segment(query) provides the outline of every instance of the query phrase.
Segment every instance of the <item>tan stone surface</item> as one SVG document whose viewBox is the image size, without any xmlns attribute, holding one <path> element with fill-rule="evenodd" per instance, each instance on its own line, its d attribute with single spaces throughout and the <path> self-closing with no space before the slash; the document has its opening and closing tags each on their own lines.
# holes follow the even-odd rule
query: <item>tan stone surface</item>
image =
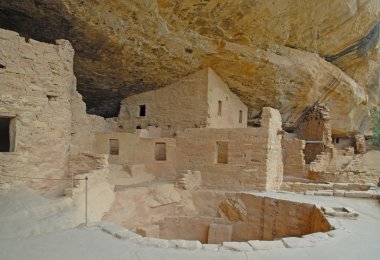
<svg viewBox="0 0 380 260">
<path fill-rule="evenodd" d="M 128 97 L 122 101 L 119 119 L 126 131 L 135 132 L 135 128 L 146 128 L 150 126 L 154 126 L 162 128 L 162 136 L 172 136 L 178 131 L 188 128 L 198 128 L 202 127 L 219 128 L 237 128 L 246 127 L 247 123 L 247 108 L 239 99 L 236 95 L 231 92 L 226 84 L 211 69 L 206 68 L 182 79 L 175 83 L 160 89 Z M 144 106 L 144 115 L 140 115 L 141 106 Z M 239 119 L 240 110 L 242 114 L 240 124 Z M 218 102 L 220 102 L 220 112 L 219 106 Z"/>
<path fill-rule="evenodd" d="M 378 18 L 380 10 L 379 1 L 373 0 L 360 2 L 352 0 L 295 1 L 279 0 L 274 4 L 265 0 L 251 1 L 247 0 L 226 2 L 218 0 L 200 2 L 189 0 L 177 2 L 169 1 L 103 1 L 94 3 L 69 0 L 54 0 L 52 5 L 35 5 L 31 2 L 5 2 L 0 5 L 11 13 L 21 13 L 21 24 L 14 23 L 25 33 L 40 35 L 52 40 L 60 36 L 68 37 L 79 54 L 76 60 L 76 72 L 79 77 L 80 87 L 92 107 L 101 106 L 97 110 L 107 114 L 111 102 L 116 108 L 116 99 L 122 94 L 134 94 L 168 84 L 190 73 L 210 65 L 251 108 L 252 116 L 257 115 L 263 106 L 272 106 L 280 109 L 285 121 L 291 115 L 298 116 L 305 107 L 319 100 L 331 104 L 332 113 L 337 116 L 332 128 L 347 131 L 364 123 L 360 128 L 366 128 L 365 106 L 359 105 L 365 101 L 362 90 L 366 89 L 372 102 L 377 103 L 379 87 L 377 72 L 378 66 Z M 338 117 L 347 114 L 352 122 L 345 123 Z M 43 21 L 56 25 L 43 30 Z M 356 80 L 361 86 L 356 85 L 347 75 Z M 29 19 L 24 17 L 34 17 L 38 19 Z M 9 14 L 8 19 L 15 19 Z M 29 26 L 21 26 L 29 22 Z M 65 30 L 69 26 L 69 33 Z M 105 92 L 109 99 L 105 99 Z"/>
</svg>

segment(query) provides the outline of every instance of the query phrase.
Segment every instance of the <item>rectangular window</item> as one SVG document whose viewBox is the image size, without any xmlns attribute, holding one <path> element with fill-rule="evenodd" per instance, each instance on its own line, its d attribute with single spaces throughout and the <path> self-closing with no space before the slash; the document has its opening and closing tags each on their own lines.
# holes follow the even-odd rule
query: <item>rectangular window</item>
<svg viewBox="0 0 380 260">
<path fill-rule="evenodd" d="M 141 117 L 145 117 L 146 115 L 146 105 L 140 105 L 139 108 L 139 116 Z"/>
<path fill-rule="evenodd" d="M 166 159 L 166 143 L 156 143 L 155 146 L 155 160 L 160 161 L 165 161 Z"/>
<path fill-rule="evenodd" d="M 228 163 L 228 142 L 218 141 L 217 144 L 217 163 L 226 164 Z"/>
<path fill-rule="evenodd" d="M 218 111 L 217 115 L 220 116 L 222 115 L 222 101 L 219 100 L 218 103 Z"/>
<path fill-rule="evenodd" d="M 0 152 L 10 152 L 11 150 L 11 145 L 10 126 L 10 118 L 0 117 Z"/>
<path fill-rule="evenodd" d="M 243 112 L 241 109 L 239 112 L 239 123 L 242 123 L 243 121 Z"/>
<path fill-rule="evenodd" d="M 117 139 L 111 139 L 109 140 L 110 148 L 110 155 L 119 155 L 119 140 Z"/>
</svg>

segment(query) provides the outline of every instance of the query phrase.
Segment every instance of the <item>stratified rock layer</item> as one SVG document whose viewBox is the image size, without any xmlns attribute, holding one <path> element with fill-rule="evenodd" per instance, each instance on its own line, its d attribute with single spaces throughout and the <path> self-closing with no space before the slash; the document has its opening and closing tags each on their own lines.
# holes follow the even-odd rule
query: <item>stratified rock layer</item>
<svg viewBox="0 0 380 260">
<path fill-rule="evenodd" d="M 251 1 L 191 0 L 173 1 L 169 0 L 89 1 L 60 0 L 40 1 L 0 1 L 0 26 L 18 31 L 27 36 L 46 41 L 65 38 L 71 41 L 76 51 L 75 72 L 78 78 L 78 88 L 85 97 L 89 111 L 108 116 L 117 114 L 118 102 L 125 96 L 164 86 L 186 75 L 208 66 L 215 70 L 230 87 L 250 107 L 250 118 L 256 117 L 263 106 L 270 106 L 280 109 L 284 120 L 290 128 L 305 108 L 317 102 L 325 103 L 331 110 L 333 132 L 365 131 L 368 126 L 367 110 L 369 104 L 379 104 L 379 30 L 380 2 L 376 0 L 363 1 L 349 0 L 295 1 L 282 0 L 273 2 L 262 0 Z"/>
</svg>

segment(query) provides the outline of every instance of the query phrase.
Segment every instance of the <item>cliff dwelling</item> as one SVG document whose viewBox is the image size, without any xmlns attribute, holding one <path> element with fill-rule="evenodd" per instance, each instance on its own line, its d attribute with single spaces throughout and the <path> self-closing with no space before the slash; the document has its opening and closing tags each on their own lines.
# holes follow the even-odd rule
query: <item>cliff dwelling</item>
<svg viewBox="0 0 380 260">
<path fill-rule="evenodd" d="M 269 3 L 265 1 L 181 1 L 174 3 L 170 1 L 0 1 L 0 224 L 0 259 L 278 259 L 378 259 L 380 200 L 380 152 L 376 116 L 379 112 L 379 22 L 380 8 L 378 1 L 354 2 L 340 0 L 317 3 Z M 333 24 L 332 33 L 323 24 Z M 294 13 L 305 12 L 294 21 Z"/>
</svg>

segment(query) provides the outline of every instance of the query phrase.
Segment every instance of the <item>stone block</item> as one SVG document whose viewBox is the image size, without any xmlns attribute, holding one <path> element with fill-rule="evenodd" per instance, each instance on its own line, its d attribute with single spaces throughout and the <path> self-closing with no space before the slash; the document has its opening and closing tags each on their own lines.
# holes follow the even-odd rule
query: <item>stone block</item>
<svg viewBox="0 0 380 260">
<path fill-rule="evenodd" d="M 128 230 L 123 230 L 125 231 L 120 231 L 115 233 L 114 236 L 119 239 L 128 240 L 138 240 L 142 238 L 141 236 L 135 233 Z"/>
<path fill-rule="evenodd" d="M 343 197 L 345 192 L 344 190 L 334 190 L 333 193 L 334 197 L 335 196 Z"/>
<path fill-rule="evenodd" d="M 169 246 L 169 241 L 165 239 L 153 238 L 149 237 L 145 237 L 138 241 L 139 244 L 146 246 L 151 246 L 161 248 L 168 248 Z"/>
<path fill-rule="evenodd" d="M 291 248 L 301 248 L 310 247 L 314 246 L 314 243 L 313 243 L 307 239 L 303 238 L 295 237 L 286 237 L 288 238 L 283 238 L 282 240 L 284 243 L 286 247 Z"/>
<path fill-rule="evenodd" d="M 356 198 L 372 198 L 373 194 L 371 191 L 346 191 L 344 195 L 345 197 Z"/>
<path fill-rule="evenodd" d="M 219 244 L 203 244 L 202 247 L 203 250 L 212 251 L 218 251 L 220 246 Z"/>
<path fill-rule="evenodd" d="M 244 251 L 242 252 L 252 251 L 252 248 L 248 243 L 244 242 L 223 242 L 222 246 L 227 249 L 237 251 Z"/>
<path fill-rule="evenodd" d="M 121 226 L 114 224 L 108 223 L 110 224 L 104 224 L 101 228 L 101 230 L 112 235 L 113 235 L 118 232 L 122 231 L 126 231 L 127 229 Z"/>
<path fill-rule="evenodd" d="M 148 225 L 150 226 L 145 226 L 136 228 L 136 233 L 144 237 L 148 237 L 159 238 L 159 225 Z"/>
<path fill-rule="evenodd" d="M 333 208 L 329 207 L 327 207 L 323 206 L 322 209 L 323 212 L 327 215 L 332 216 L 336 216 L 337 214 L 337 213 Z"/>
<path fill-rule="evenodd" d="M 314 195 L 319 196 L 333 196 L 333 191 L 331 190 L 317 190 L 319 191 L 315 191 Z"/>
<path fill-rule="evenodd" d="M 253 249 L 254 250 L 269 250 L 277 248 L 285 248 L 285 246 L 282 240 L 267 241 L 259 240 L 252 240 L 248 241 L 248 243 Z"/>
<path fill-rule="evenodd" d="M 323 241 L 329 239 L 329 235 L 326 233 L 320 232 L 316 232 L 318 233 L 313 233 L 308 235 L 304 235 L 303 238 L 307 239 L 311 242 L 316 243 L 320 241 Z"/>
<path fill-rule="evenodd" d="M 232 235 L 232 225 L 218 224 L 210 224 L 208 235 L 208 243 L 211 244 L 219 244 L 223 242 L 231 241 Z"/>
<path fill-rule="evenodd" d="M 311 191 L 307 190 L 304 192 L 304 195 L 314 195 L 315 193 L 315 191 Z"/>
</svg>

